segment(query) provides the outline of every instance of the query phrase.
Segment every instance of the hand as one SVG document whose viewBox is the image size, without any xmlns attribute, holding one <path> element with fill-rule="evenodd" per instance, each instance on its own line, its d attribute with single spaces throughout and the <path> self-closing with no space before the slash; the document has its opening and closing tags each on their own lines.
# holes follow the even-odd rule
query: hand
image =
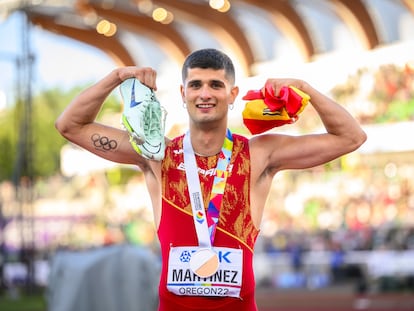
<svg viewBox="0 0 414 311">
<path fill-rule="evenodd" d="M 157 90 L 156 81 L 157 73 L 154 69 L 149 67 L 145 67 L 141 68 L 133 66 L 129 66 L 127 67 L 123 67 L 118 69 L 118 75 L 121 81 L 123 81 L 130 78 L 136 78 L 142 83 L 152 89 L 156 91 Z"/>
<path fill-rule="evenodd" d="M 304 84 L 305 84 L 303 80 L 287 78 L 271 78 L 266 81 L 265 85 L 261 90 L 261 91 L 264 96 L 267 94 L 272 95 L 276 97 L 278 97 L 281 95 L 280 92 L 283 87 L 285 87 L 292 86 L 297 88 L 298 89 L 303 91 Z"/>
</svg>

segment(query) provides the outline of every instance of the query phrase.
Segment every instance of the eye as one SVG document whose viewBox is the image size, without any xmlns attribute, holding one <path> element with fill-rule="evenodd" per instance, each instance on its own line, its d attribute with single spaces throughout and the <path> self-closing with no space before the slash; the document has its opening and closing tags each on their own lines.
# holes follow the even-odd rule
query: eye
<svg viewBox="0 0 414 311">
<path fill-rule="evenodd" d="M 199 81 L 191 81 L 188 83 L 188 87 L 191 88 L 192 88 L 196 89 L 201 87 L 201 82 Z"/>
<path fill-rule="evenodd" d="M 224 85 L 221 81 L 212 81 L 211 83 L 211 87 L 215 89 L 219 89 L 225 86 Z"/>
</svg>

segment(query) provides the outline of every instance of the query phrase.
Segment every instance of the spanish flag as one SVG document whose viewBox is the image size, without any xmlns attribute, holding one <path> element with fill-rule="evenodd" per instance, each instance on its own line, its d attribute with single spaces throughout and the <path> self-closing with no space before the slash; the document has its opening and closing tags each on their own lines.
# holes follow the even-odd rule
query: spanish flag
<svg viewBox="0 0 414 311">
<path fill-rule="evenodd" d="M 292 86 L 288 86 L 281 88 L 279 95 L 275 97 L 273 87 L 268 83 L 263 90 L 252 90 L 247 92 L 247 93 L 242 99 L 248 101 L 242 113 L 244 124 L 252 134 L 259 134 L 276 127 L 293 123 L 297 120 L 299 115 L 304 109 L 310 99 L 310 96 L 297 88 Z"/>
</svg>

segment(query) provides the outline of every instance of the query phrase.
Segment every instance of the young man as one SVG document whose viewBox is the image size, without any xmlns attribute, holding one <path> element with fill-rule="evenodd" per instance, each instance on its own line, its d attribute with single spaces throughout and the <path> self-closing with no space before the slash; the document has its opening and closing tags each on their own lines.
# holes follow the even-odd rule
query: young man
<svg viewBox="0 0 414 311">
<path fill-rule="evenodd" d="M 228 110 L 238 95 L 233 64 L 225 54 L 213 49 L 203 49 L 190 54 L 183 65 L 181 95 L 189 116 L 189 132 L 173 139 L 165 138 L 166 147 L 164 157 L 161 161 L 154 161 L 140 155 L 132 148 L 126 131 L 96 123 L 95 119 L 106 97 L 126 79 L 135 78 L 151 89 L 156 90 L 156 72 L 150 68 L 125 67 L 117 69 L 83 92 L 69 105 L 56 122 L 56 127 L 64 137 L 91 152 L 111 161 L 136 165 L 143 171 L 152 202 L 155 222 L 161 247 L 163 263 L 159 288 L 159 310 L 257 310 L 255 299 L 255 284 L 252 265 L 254 245 L 258 234 L 265 203 L 274 175 L 283 169 L 305 169 L 325 163 L 356 149 L 366 140 L 366 135 L 352 116 L 339 105 L 319 92 L 304 81 L 296 79 L 268 79 L 266 85 L 271 86 L 277 95 L 283 86 L 293 86 L 310 96 L 311 103 L 318 113 L 326 129 L 326 133 L 294 136 L 271 133 L 254 136 L 250 139 L 228 132 Z M 96 147 L 93 142 L 96 135 L 115 142 L 110 150 Z M 202 228 L 201 223 L 208 223 L 208 231 Z M 211 204 L 214 210 L 209 214 Z M 229 161 L 223 165 L 220 161 Z"/>
</svg>

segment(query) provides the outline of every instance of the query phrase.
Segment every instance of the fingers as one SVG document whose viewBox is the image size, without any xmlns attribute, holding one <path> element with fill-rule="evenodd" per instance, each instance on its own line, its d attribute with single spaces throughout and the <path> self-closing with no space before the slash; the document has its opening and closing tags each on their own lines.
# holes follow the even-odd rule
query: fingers
<svg viewBox="0 0 414 311">
<path fill-rule="evenodd" d="M 137 73 L 136 71 L 135 77 L 142 83 L 152 89 L 157 90 L 156 82 L 156 78 L 157 74 L 155 70 L 151 68 L 147 67 L 145 68 L 140 68 Z"/>
<path fill-rule="evenodd" d="M 269 94 L 273 95 L 277 97 L 280 96 L 280 91 L 283 87 L 288 86 L 293 86 L 299 89 L 302 89 L 303 83 L 303 81 L 298 79 L 291 79 L 280 78 L 276 79 L 268 79 L 265 84 L 266 85 L 262 88 L 262 92 L 265 96 L 266 93 Z"/>
<path fill-rule="evenodd" d="M 284 85 L 285 87 L 287 82 L 286 79 L 268 79 L 265 84 L 265 85 L 262 90 L 263 94 L 267 94 L 272 95 L 277 97 L 280 93 L 280 90 Z"/>
<path fill-rule="evenodd" d="M 143 84 L 154 90 L 157 90 L 156 80 L 157 76 L 157 72 L 152 68 L 148 67 L 141 67 L 143 68 L 129 66 L 131 67 L 127 67 L 121 68 L 119 70 L 119 76 L 121 80 L 122 81 L 123 81 L 130 78 L 135 78 L 137 79 Z"/>
</svg>

